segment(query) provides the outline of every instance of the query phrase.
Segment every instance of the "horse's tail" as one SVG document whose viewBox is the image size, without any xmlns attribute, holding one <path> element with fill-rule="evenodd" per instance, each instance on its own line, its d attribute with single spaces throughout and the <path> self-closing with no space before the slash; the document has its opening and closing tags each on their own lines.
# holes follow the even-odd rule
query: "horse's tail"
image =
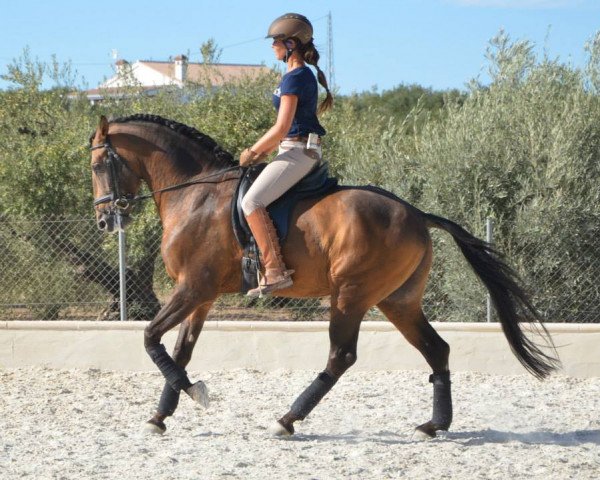
<svg viewBox="0 0 600 480">
<path fill-rule="evenodd" d="M 532 304 L 525 291 L 519 285 L 519 278 L 516 272 L 504 262 L 490 244 L 473 236 L 459 225 L 445 218 L 425 213 L 428 226 L 442 229 L 450 234 L 475 272 L 487 289 L 491 297 L 502 326 L 503 331 L 512 351 L 523 366 L 537 378 L 542 379 L 548 375 L 560 365 L 559 360 L 546 354 L 534 343 L 526 337 L 519 322 L 537 322 L 544 332 L 539 332 L 545 339 L 548 346 L 556 353 L 556 350 L 548 332 L 542 323 L 540 315 Z"/>
</svg>

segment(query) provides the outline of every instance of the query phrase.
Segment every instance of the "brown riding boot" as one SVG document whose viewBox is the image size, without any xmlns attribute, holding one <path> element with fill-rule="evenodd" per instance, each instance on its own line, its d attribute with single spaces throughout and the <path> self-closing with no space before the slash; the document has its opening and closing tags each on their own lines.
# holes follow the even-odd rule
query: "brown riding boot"
<svg viewBox="0 0 600 480">
<path fill-rule="evenodd" d="M 246 219 L 262 255 L 265 271 L 265 275 L 261 277 L 258 287 L 247 292 L 247 296 L 253 297 L 257 297 L 271 293 L 271 292 L 292 286 L 293 282 L 290 276 L 295 270 L 287 270 L 282 258 L 279 241 L 274 225 L 266 209 L 262 207 L 256 209 L 246 216 Z"/>
</svg>

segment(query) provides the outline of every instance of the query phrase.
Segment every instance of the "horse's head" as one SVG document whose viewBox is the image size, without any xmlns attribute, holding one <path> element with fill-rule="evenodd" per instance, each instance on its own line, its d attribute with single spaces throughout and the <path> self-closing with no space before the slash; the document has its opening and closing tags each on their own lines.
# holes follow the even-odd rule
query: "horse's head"
<svg viewBox="0 0 600 480">
<path fill-rule="evenodd" d="M 95 132 L 90 139 L 92 177 L 95 211 L 98 228 L 103 231 L 110 232 L 125 228 L 131 221 L 130 215 L 133 205 L 132 201 L 140 186 L 140 177 L 132 170 L 128 160 L 118 153 L 119 148 L 112 143 L 108 133 L 109 123 L 105 117 L 101 116 L 99 124 Z"/>
</svg>

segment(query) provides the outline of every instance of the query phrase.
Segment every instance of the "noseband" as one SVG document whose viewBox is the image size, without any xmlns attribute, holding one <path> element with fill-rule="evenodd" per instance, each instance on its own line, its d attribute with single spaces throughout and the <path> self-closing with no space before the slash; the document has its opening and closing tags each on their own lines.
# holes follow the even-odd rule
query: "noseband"
<svg viewBox="0 0 600 480">
<path fill-rule="evenodd" d="M 209 181 L 206 180 L 218 176 L 227 172 L 236 170 L 239 171 L 240 167 L 236 165 L 214 173 L 206 175 L 202 177 L 156 190 L 144 195 L 125 194 L 121 193 L 119 186 L 119 175 L 124 167 L 137 176 L 128 164 L 113 148 L 109 138 L 107 137 L 104 143 L 90 146 L 91 151 L 103 148 L 107 150 L 107 155 L 104 161 L 109 177 L 110 193 L 94 200 L 94 207 L 104 203 L 110 203 L 109 214 L 117 213 L 124 216 L 124 211 L 131 205 L 146 199 L 150 198 L 156 193 L 171 191 L 196 184 L 207 183 L 219 183 L 224 181 L 238 179 L 238 176 Z"/>
<path fill-rule="evenodd" d="M 110 193 L 99 198 L 94 201 L 94 207 L 104 203 L 110 203 L 112 209 L 122 214 L 130 205 L 131 201 L 135 199 L 133 194 L 122 194 L 119 187 L 119 174 L 124 166 L 133 173 L 127 162 L 124 161 L 113 148 L 108 137 L 104 143 L 90 146 L 91 151 L 103 148 L 108 152 L 104 162 L 109 177 Z"/>
</svg>

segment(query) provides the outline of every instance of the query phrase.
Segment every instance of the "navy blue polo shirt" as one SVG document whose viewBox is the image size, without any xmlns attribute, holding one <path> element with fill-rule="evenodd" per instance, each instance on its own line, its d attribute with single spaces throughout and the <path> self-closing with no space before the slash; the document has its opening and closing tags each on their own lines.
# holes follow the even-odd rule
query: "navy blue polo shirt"
<svg viewBox="0 0 600 480">
<path fill-rule="evenodd" d="M 326 132 L 317 119 L 318 88 L 317 81 L 313 73 L 307 65 L 305 66 L 297 68 L 283 75 L 282 79 L 278 87 L 273 94 L 273 103 L 277 111 L 279 111 L 281 95 L 291 94 L 298 96 L 298 102 L 294 118 L 290 129 L 286 136 L 306 136 L 310 133 L 315 133 L 322 137 Z"/>
</svg>

